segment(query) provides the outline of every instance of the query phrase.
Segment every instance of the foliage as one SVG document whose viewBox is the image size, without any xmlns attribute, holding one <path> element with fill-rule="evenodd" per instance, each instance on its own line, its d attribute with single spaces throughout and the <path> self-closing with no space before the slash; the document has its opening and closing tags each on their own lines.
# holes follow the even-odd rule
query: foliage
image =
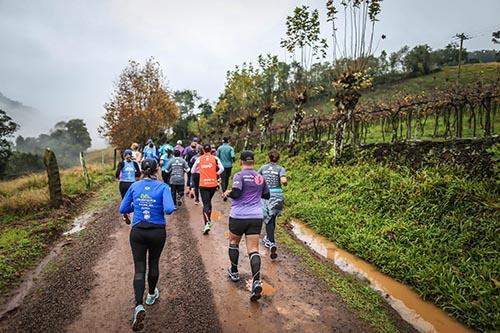
<svg viewBox="0 0 500 333">
<path fill-rule="evenodd" d="M 61 167 L 68 167 L 73 166 L 79 163 L 79 152 L 85 152 L 91 145 L 91 138 L 85 123 L 82 119 L 72 119 L 67 122 L 61 121 L 55 124 L 52 130 L 47 134 L 40 134 L 37 138 L 33 137 L 29 137 L 17 136 L 15 144 L 15 148 L 18 152 L 36 155 L 41 155 L 48 146 L 54 151 Z M 22 169 L 26 167 L 20 165 L 14 165 L 11 167 Z"/>
<path fill-rule="evenodd" d="M 168 90 L 164 82 L 165 80 L 158 62 L 151 58 L 143 64 L 130 60 L 126 68 L 121 73 L 109 102 L 104 105 L 106 111 L 103 118 L 104 122 L 98 129 L 100 134 L 109 140 L 114 147 L 128 147 L 131 142 L 146 142 L 148 138 L 159 136 L 174 125 L 175 120 L 179 117 L 179 110 Z"/>
<path fill-rule="evenodd" d="M 182 140 L 194 135 L 196 134 L 189 130 L 189 122 L 196 120 L 196 113 L 197 103 L 199 103 L 201 99 L 196 90 L 191 90 L 185 89 L 185 90 L 174 91 L 174 98 L 179 108 L 180 112 L 180 116 L 173 128 L 174 136 L 174 140 Z"/>
<path fill-rule="evenodd" d="M 4 172 L 0 179 L 10 179 L 34 172 L 38 172 L 45 169 L 41 156 L 36 154 L 19 152 L 20 151 L 13 151 L 11 155 L 7 160 Z"/>
<path fill-rule="evenodd" d="M 499 201 L 500 193 L 496 182 L 489 179 L 479 180 L 466 177 L 462 168 L 451 166 L 430 167 L 415 171 L 402 166 L 396 169 L 368 162 L 331 168 L 327 163 L 310 164 L 300 157 L 282 159 L 291 183 L 286 190 L 287 206 L 286 216 L 301 219 L 321 234 L 327 237 L 343 248 L 373 263 L 383 272 L 413 287 L 424 299 L 432 301 L 464 323 L 478 330 L 493 330 L 500 325 L 498 283 L 500 276 L 498 261 L 499 246 L 497 234 L 500 227 Z"/>
<path fill-rule="evenodd" d="M 6 113 L 6 112 L 0 109 L 0 175 L 3 175 L 5 168 L 7 160 L 11 153 L 11 149 L 10 144 L 7 139 L 9 137 L 17 130 L 18 126 Z"/>
</svg>

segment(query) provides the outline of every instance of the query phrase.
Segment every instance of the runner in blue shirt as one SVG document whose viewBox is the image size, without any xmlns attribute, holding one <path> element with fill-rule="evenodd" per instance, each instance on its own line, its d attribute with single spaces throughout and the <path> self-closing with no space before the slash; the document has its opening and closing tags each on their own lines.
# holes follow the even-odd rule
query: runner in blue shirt
<svg viewBox="0 0 500 333">
<path fill-rule="evenodd" d="M 119 181 L 119 189 L 122 200 L 130 186 L 139 178 L 141 174 L 139 166 L 137 162 L 133 160 L 133 153 L 131 149 L 126 149 L 123 154 L 124 160 L 118 164 L 116 171 L 115 176 Z M 128 225 L 130 222 L 128 215 L 124 215 L 123 219 Z"/>
<path fill-rule="evenodd" d="M 232 171 L 232 166 L 235 159 L 235 155 L 234 148 L 230 146 L 228 137 L 223 137 L 223 143 L 217 150 L 217 157 L 221 160 L 224 170 L 221 176 L 221 180 L 222 194 L 227 190 Z M 223 201 L 227 200 L 225 197 Z"/>
<path fill-rule="evenodd" d="M 133 283 L 135 295 L 135 306 L 132 327 L 134 331 L 142 330 L 144 326 L 145 310 L 143 306 L 143 301 L 145 286 L 146 258 L 148 262 L 148 293 L 145 303 L 152 306 L 159 297 L 159 291 L 157 285 L 159 274 L 159 261 L 166 239 L 165 227 L 167 223 L 164 214 L 170 214 L 175 210 L 169 186 L 159 181 L 154 179 L 158 168 L 156 160 L 152 159 L 145 159 L 141 164 L 143 179 L 135 183 L 130 187 L 122 201 L 119 210 L 120 214 L 128 214 L 134 212 L 130 237 L 130 243 L 134 262 L 135 272 Z"/>
</svg>

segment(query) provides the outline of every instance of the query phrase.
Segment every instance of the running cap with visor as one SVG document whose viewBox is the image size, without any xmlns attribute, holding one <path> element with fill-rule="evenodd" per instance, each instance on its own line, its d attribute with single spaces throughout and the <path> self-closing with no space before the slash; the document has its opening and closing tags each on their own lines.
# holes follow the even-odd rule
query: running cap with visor
<svg viewBox="0 0 500 333">
<path fill-rule="evenodd" d="M 244 151 L 242 151 L 240 155 L 240 160 L 243 162 L 254 162 L 254 155 L 252 151 L 246 150 Z"/>
<path fill-rule="evenodd" d="M 132 156 L 133 154 L 132 150 L 130 149 L 125 149 L 123 155 L 124 157 L 128 156 Z"/>
</svg>

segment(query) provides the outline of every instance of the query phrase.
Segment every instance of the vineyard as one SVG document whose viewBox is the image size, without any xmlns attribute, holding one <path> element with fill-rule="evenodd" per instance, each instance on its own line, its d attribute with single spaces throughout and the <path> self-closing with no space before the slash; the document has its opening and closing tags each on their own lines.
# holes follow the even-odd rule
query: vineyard
<svg viewBox="0 0 500 333">
<path fill-rule="evenodd" d="M 495 134 L 495 125 L 500 104 L 500 87 L 499 82 L 489 84 L 440 90 L 418 95 L 411 95 L 391 96 L 391 99 L 380 102 L 371 101 L 358 104 L 355 110 L 353 121 L 347 125 L 347 142 L 352 141 L 352 136 L 357 136 L 361 143 L 386 142 L 391 142 L 429 138 L 440 140 L 456 138 L 490 136 Z M 239 119 L 231 123 L 226 127 L 216 129 L 208 134 L 213 139 L 226 135 L 231 136 L 236 139 L 236 145 L 241 147 L 246 140 L 247 147 L 256 146 L 260 143 L 267 147 L 287 145 L 290 125 L 286 123 L 274 124 L 265 129 L 263 123 L 257 124 L 257 117 L 250 117 L 246 119 Z M 345 116 L 334 109 L 329 113 L 305 116 L 300 126 L 299 137 L 300 142 L 332 140 L 335 136 L 336 124 Z M 255 131 L 260 126 L 262 131 Z M 262 132 L 267 134 L 262 137 Z M 248 131 L 249 126 L 252 130 Z"/>
</svg>

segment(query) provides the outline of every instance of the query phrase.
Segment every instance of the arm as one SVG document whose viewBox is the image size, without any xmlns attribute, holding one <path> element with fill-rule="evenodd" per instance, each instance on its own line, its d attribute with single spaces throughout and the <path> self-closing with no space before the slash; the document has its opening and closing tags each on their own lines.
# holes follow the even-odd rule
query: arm
<svg viewBox="0 0 500 333">
<path fill-rule="evenodd" d="M 138 163 L 134 161 L 135 173 L 135 177 L 138 178 L 142 175 L 141 174 L 140 168 Z"/>
<path fill-rule="evenodd" d="M 116 170 L 115 177 L 117 179 L 119 179 L 121 171 L 123 167 L 123 161 L 119 163 Z"/>
<path fill-rule="evenodd" d="M 198 167 L 199 162 L 199 158 L 197 158 L 194 163 L 191 169 L 191 173 L 196 173 L 196 171 Z"/>
<path fill-rule="evenodd" d="M 242 194 L 243 181 L 241 176 L 238 172 L 233 178 L 233 182 L 231 190 L 226 191 L 225 195 L 230 198 L 235 199 L 239 198 Z"/>
<path fill-rule="evenodd" d="M 280 171 L 280 175 L 279 173 L 280 179 L 280 181 L 283 186 L 287 186 L 288 182 L 288 180 L 286 176 L 286 172 L 284 168 L 281 168 Z"/>
<path fill-rule="evenodd" d="M 235 160 L 235 152 L 233 147 L 231 147 L 231 151 L 230 152 L 232 161 L 234 162 Z"/>
<path fill-rule="evenodd" d="M 261 198 L 266 200 L 270 199 L 270 193 L 269 188 L 265 180 L 264 179 L 263 189 L 262 193 Z"/>
<path fill-rule="evenodd" d="M 133 200 L 132 187 L 130 187 L 127 191 L 120 205 L 120 206 L 119 210 L 120 214 L 127 214 L 133 212 Z"/>
<path fill-rule="evenodd" d="M 163 191 L 162 196 L 163 210 L 165 214 L 170 215 L 174 210 L 174 205 L 171 193 L 170 188 L 169 186 L 165 185 Z"/>
<path fill-rule="evenodd" d="M 214 158 L 216 159 L 218 168 L 217 175 L 221 175 L 223 173 L 224 169 L 224 168 L 219 158 L 217 157 Z"/>
<path fill-rule="evenodd" d="M 183 167 L 185 172 L 187 173 L 191 170 L 190 169 L 186 161 L 184 159 Z"/>
<path fill-rule="evenodd" d="M 167 165 L 166 172 L 169 173 L 172 171 L 172 166 L 174 159 L 171 159 L 168 163 Z"/>
</svg>

